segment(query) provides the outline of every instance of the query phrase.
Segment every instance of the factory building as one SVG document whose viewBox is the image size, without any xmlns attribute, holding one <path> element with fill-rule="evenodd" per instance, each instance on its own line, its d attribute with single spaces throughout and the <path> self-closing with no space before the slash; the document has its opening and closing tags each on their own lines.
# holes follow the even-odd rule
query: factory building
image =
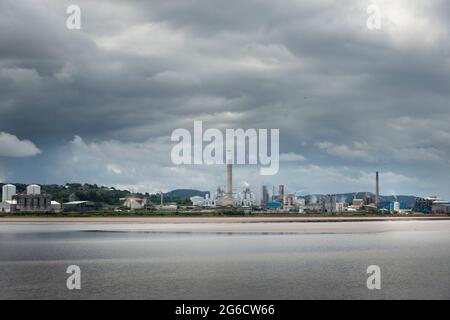
<svg viewBox="0 0 450 320">
<path fill-rule="evenodd" d="M 286 194 L 284 197 L 283 201 L 283 205 L 286 206 L 294 206 L 296 203 L 296 198 L 295 194 Z"/>
<path fill-rule="evenodd" d="M 268 202 L 267 205 L 267 209 L 270 210 L 278 210 L 282 208 L 282 203 L 280 202 Z"/>
<path fill-rule="evenodd" d="M 223 190 L 219 187 L 212 198 L 210 195 L 210 193 L 206 193 L 204 197 L 200 196 L 196 196 L 190 197 L 190 200 L 195 207 L 215 207 L 216 205 L 216 201 L 224 196 L 224 194 Z"/>
<path fill-rule="evenodd" d="M 339 202 L 337 199 L 336 195 L 327 195 L 322 198 L 323 207 L 323 211 L 325 212 L 332 213 L 340 213 L 346 211 L 345 203 L 343 202 Z M 360 208 L 360 201 L 356 201 L 355 204 L 354 209 L 356 210 Z"/>
<path fill-rule="evenodd" d="M 7 213 L 14 212 L 17 202 L 14 200 L 5 200 L 7 201 L 2 201 L 0 204 L 0 212 L 5 213 Z"/>
<path fill-rule="evenodd" d="M 284 204 L 285 190 L 284 185 L 279 185 L 279 191 L 278 193 L 279 197 L 278 201 L 282 203 L 282 205 Z"/>
<path fill-rule="evenodd" d="M 51 211 L 57 213 L 62 211 L 62 207 L 61 203 L 60 203 L 56 201 L 51 201 Z"/>
<path fill-rule="evenodd" d="M 216 203 L 215 202 L 215 198 L 212 198 L 208 192 L 205 196 L 204 202 L 204 206 L 207 207 L 215 207 Z"/>
<path fill-rule="evenodd" d="M 433 202 L 431 199 L 420 198 L 416 198 L 414 204 L 413 208 L 413 212 L 427 213 L 431 213 L 432 212 L 432 208 Z"/>
<path fill-rule="evenodd" d="M 435 201 L 432 206 L 432 213 L 435 214 L 450 214 L 450 202 L 448 201 Z"/>
<path fill-rule="evenodd" d="M 3 186 L 2 191 L 2 203 L 0 203 L 0 211 L 13 213 L 14 212 L 27 212 L 31 213 L 36 212 L 59 212 L 61 209 L 61 205 L 55 201 L 51 201 L 51 196 L 46 194 L 41 194 L 41 187 L 37 185 L 29 185 L 26 189 L 26 194 L 17 194 L 15 185 L 8 184 Z"/>
<path fill-rule="evenodd" d="M 146 200 L 141 198 L 122 198 L 121 201 L 124 201 L 123 206 L 128 209 L 133 210 L 137 210 L 144 209 L 146 204 Z"/>
<path fill-rule="evenodd" d="M 415 201 L 412 211 L 414 212 L 427 213 L 432 213 L 433 211 L 433 205 L 435 204 L 439 204 L 441 201 L 441 199 L 435 196 L 429 196 L 431 197 L 423 198 L 416 198 Z"/>
<path fill-rule="evenodd" d="M 51 198 L 50 195 L 42 194 L 18 194 L 12 197 L 16 202 L 15 212 L 51 212 L 52 210 Z"/>
<path fill-rule="evenodd" d="M 16 202 L 15 212 L 53 212 L 52 207 L 51 196 L 46 194 L 41 194 L 41 187 L 37 185 L 29 185 L 26 189 L 26 194 L 18 194 L 12 197 Z"/>
<path fill-rule="evenodd" d="M 347 210 L 350 211 L 357 211 L 362 209 L 364 205 L 364 199 L 359 199 L 355 198 L 354 200 L 353 198 L 352 204 L 348 206 Z"/>
<path fill-rule="evenodd" d="M 341 213 L 345 211 L 345 204 L 342 202 L 336 202 L 335 206 L 336 204 L 335 212 Z"/>
<path fill-rule="evenodd" d="M 200 196 L 192 196 L 194 197 L 190 197 L 190 201 L 192 202 L 193 206 L 197 206 L 200 207 L 205 205 L 205 198 Z"/>
<path fill-rule="evenodd" d="M 251 191 L 249 187 L 247 187 L 238 194 L 234 202 L 236 206 L 251 207 L 256 205 L 256 201 L 254 193 Z"/>
<path fill-rule="evenodd" d="M 268 191 L 267 186 L 264 185 L 262 188 L 262 199 L 261 203 L 262 207 L 266 207 L 266 206 L 269 201 L 269 195 Z"/>
<path fill-rule="evenodd" d="M 97 211 L 101 209 L 102 209 L 102 205 L 100 203 L 96 203 L 91 201 L 71 201 L 73 202 L 68 202 L 63 204 L 63 210 L 66 212 L 88 212 Z"/>
<path fill-rule="evenodd" d="M 327 195 L 323 197 L 321 201 L 322 201 L 323 207 L 322 211 L 325 212 L 331 213 L 335 212 L 336 206 L 336 199 L 334 196 L 330 195 Z"/>
<path fill-rule="evenodd" d="M 224 192 L 223 188 L 218 187 L 212 198 L 210 194 L 206 194 L 204 198 L 203 197 L 195 196 L 191 197 L 190 199 L 194 206 L 210 207 L 223 206 L 231 206 L 229 205 L 238 206 L 249 207 L 256 206 L 256 199 L 255 194 L 251 191 L 249 187 L 245 187 L 241 192 L 235 194 L 227 192 Z M 228 187 L 226 191 L 229 191 Z M 231 204 L 229 203 L 231 199 Z"/>
</svg>

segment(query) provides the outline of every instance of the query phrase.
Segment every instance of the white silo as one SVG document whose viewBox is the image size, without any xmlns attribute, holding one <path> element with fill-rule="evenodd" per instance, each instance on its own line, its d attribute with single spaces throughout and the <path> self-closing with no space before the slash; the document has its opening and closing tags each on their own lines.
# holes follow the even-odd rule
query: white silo
<svg viewBox="0 0 450 320">
<path fill-rule="evenodd" d="M 7 184 L 3 186 L 2 191 L 2 202 L 8 201 L 12 200 L 12 198 L 15 194 L 16 196 L 16 188 L 15 186 L 10 184 Z"/>
<path fill-rule="evenodd" d="M 393 205 L 394 212 L 399 212 L 400 210 L 400 203 L 397 201 L 395 201 Z"/>
<path fill-rule="evenodd" d="M 40 195 L 41 193 L 41 187 L 38 185 L 31 185 L 27 186 L 27 194 L 30 195 Z"/>
</svg>

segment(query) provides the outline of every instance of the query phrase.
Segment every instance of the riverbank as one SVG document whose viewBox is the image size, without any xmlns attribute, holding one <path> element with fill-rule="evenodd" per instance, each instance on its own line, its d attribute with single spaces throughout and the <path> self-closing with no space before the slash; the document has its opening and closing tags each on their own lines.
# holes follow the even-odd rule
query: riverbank
<svg viewBox="0 0 450 320">
<path fill-rule="evenodd" d="M 135 224 L 160 224 L 183 223 L 284 223 L 289 223 L 293 222 L 302 223 L 333 222 L 366 222 L 399 221 L 415 221 L 420 220 L 425 221 L 430 220 L 434 221 L 445 220 L 450 220 L 450 216 L 413 215 L 409 216 L 303 216 L 257 217 L 188 217 L 174 216 L 162 217 L 158 216 L 154 217 L 133 217 L 129 216 L 125 217 L 29 217 L 25 216 L 21 217 L 0 217 L 0 223 L 70 223 L 106 223 L 110 224 L 117 223 L 122 224 L 126 223 Z"/>
</svg>

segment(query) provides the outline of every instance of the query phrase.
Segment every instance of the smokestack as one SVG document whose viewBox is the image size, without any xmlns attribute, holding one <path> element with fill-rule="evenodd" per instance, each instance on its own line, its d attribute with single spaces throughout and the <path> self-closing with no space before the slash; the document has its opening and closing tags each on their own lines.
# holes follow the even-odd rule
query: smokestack
<svg viewBox="0 0 450 320">
<path fill-rule="evenodd" d="M 281 203 L 284 204 L 284 185 L 279 185 L 279 198 Z"/>
<path fill-rule="evenodd" d="M 227 189 L 226 193 L 229 195 L 233 194 L 232 193 L 232 164 L 227 164 Z"/>
<path fill-rule="evenodd" d="M 376 175 L 376 196 L 375 203 L 378 207 L 379 203 L 380 196 L 379 189 L 379 173 L 377 170 Z"/>
<path fill-rule="evenodd" d="M 227 150 L 227 189 L 226 191 L 227 195 L 231 197 L 232 195 L 232 169 L 233 157 L 232 152 L 231 150 Z"/>
<path fill-rule="evenodd" d="M 262 190 L 262 202 L 261 200 L 262 206 L 266 207 L 266 206 L 269 201 L 269 194 L 267 188 L 267 186 L 263 185 Z"/>
</svg>

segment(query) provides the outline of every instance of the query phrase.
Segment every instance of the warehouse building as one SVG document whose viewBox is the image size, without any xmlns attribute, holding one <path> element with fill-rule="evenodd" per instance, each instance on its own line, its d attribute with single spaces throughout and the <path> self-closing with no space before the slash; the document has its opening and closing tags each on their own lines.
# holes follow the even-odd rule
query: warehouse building
<svg viewBox="0 0 450 320">
<path fill-rule="evenodd" d="M 435 214 L 450 214 L 450 202 L 448 201 L 437 201 L 433 203 L 432 208 L 432 213 Z"/>
<path fill-rule="evenodd" d="M 122 201 L 124 201 L 123 206 L 128 209 L 133 210 L 137 210 L 144 209 L 146 204 L 146 199 L 138 198 L 123 198 Z"/>
<path fill-rule="evenodd" d="M 68 212 L 88 212 L 97 211 L 102 209 L 102 204 L 93 202 L 91 201 L 71 201 L 73 202 L 68 202 L 63 204 L 63 211 Z"/>
<path fill-rule="evenodd" d="M 16 201 L 15 212 L 52 212 L 51 200 L 51 196 L 44 194 L 19 194 L 12 197 Z"/>
</svg>

